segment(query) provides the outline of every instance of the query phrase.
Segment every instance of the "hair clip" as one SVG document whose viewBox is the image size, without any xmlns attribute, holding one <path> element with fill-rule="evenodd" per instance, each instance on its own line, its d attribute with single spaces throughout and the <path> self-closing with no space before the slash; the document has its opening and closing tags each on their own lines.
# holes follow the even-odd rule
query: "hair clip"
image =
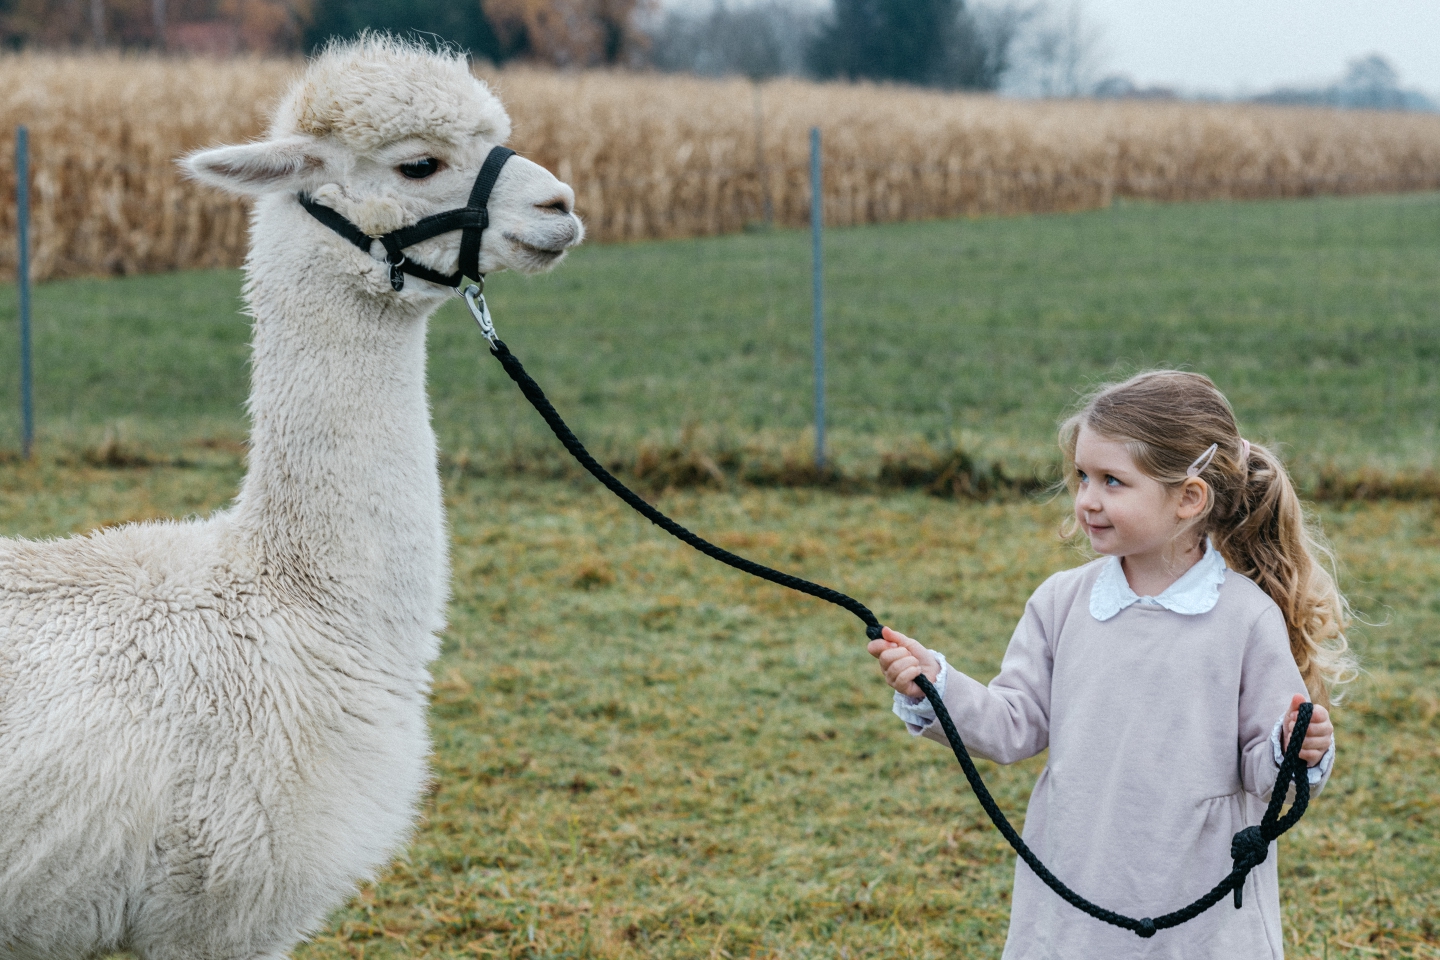
<svg viewBox="0 0 1440 960">
<path fill-rule="evenodd" d="M 1251 443 L 1247 440 L 1242 438 L 1240 442 L 1242 446 L 1241 459 L 1242 466 L 1248 465 L 1251 448 Z"/>
<path fill-rule="evenodd" d="M 1218 450 L 1218 444 L 1212 443 L 1187 469 L 1186 474 L 1188 478 L 1195 478 L 1210 464 Z"/>
</svg>

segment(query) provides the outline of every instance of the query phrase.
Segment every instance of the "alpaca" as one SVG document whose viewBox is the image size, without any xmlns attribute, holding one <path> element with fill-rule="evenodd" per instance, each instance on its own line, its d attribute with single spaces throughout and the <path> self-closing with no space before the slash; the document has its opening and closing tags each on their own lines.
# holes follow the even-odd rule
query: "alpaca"
<svg viewBox="0 0 1440 960">
<path fill-rule="evenodd" d="M 233 506 L 203 520 L 134 524 L 58 541 L 0 540 L 0 958 L 76 958 L 129 949 L 144 960 L 247 960 L 282 956 L 406 842 L 427 777 L 429 674 L 448 596 L 447 534 L 425 388 L 425 331 L 428 317 L 452 290 L 416 279 L 393 291 L 382 250 L 362 251 L 307 214 L 296 198 L 303 191 L 375 236 L 464 203 L 483 160 L 511 129 L 503 106 L 457 56 L 374 36 L 321 53 L 279 105 L 265 141 L 200 151 L 183 161 L 193 177 L 255 197 L 245 296 L 253 320 L 252 431 L 247 473 Z M 547 270 L 584 236 L 570 188 L 530 161 L 514 157 L 494 185 L 481 269 Z M 453 272 L 461 241 L 457 231 L 412 247 L 405 254 L 435 271 Z"/>
</svg>

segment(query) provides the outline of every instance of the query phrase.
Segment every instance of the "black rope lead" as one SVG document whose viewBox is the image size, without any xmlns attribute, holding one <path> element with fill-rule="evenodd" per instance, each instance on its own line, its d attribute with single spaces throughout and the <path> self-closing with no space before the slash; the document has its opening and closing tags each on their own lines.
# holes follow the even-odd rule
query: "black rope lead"
<svg viewBox="0 0 1440 960">
<path fill-rule="evenodd" d="M 636 511 L 666 532 L 710 557 L 749 574 L 843 607 L 865 622 L 869 639 L 879 639 L 882 627 L 872 612 L 857 600 L 835 590 L 754 562 L 730 552 L 705 540 L 669 518 L 632 491 L 596 461 L 559 416 L 540 388 L 502 341 L 495 339 L 490 350 L 573 457 L 603 484 Z"/>
<path fill-rule="evenodd" d="M 1267 858 L 1269 844 L 1300 820 L 1309 802 L 1309 783 L 1305 764 L 1298 758 L 1311 717 L 1313 704 L 1302 703 L 1262 823 L 1240 830 L 1232 840 L 1232 871 L 1211 890 L 1188 906 L 1156 918 L 1133 918 L 1102 908 L 1074 892 L 1050 872 L 1022 839 L 995 802 L 981 778 L 947 710 L 933 684 L 921 674 L 915 681 L 929 701 L 969 784 L 991 821 L 1033 872 L 1066 902 L 1096 919 L 1132 931 L 1143 938 L 1195 918 L 1233 891 L 1235 908 L 1241 907 L 1242 889 L 1249 872 Z M 868 639 L 880 639 L 883 627 L 868 607 L 843 593 L 749 560 L 710 543 L 664 515 L 618 480 L 589 454 L 504 342 L 495 337 L 484 303 L 477 288 L 471 288 L 465 295 L 491 347 L 491 351 L 572 456 L 613 493 L 655 525 L 708 556 L 744 572 L 843 607 L 864 622 Z M 1296 794 L 1290 810 L 1282 817 L 1280 811 L 1292 783 Z"/>
<path fill-rule="evenodd" d="M 969 784 L 992 822 L 1033 872 L 1066 902 L 1096 919 L 1134 932 L 1143 938 L 1151 937 L 1159 930 L 1177 926 L 1206 911 L 1233 890 L 1235 907 L 1240 909 L 1243 885 L 1250 871 L 1266 859 L 1270 843 L 1296 823 L 1309 805 L 1309 783 L 1305 765 L 1298 756 L 1313 711 L 1312 703 L 1302 703 L 1261 825 L 1243 828 L 1232 839 L 1232 871 L 1211 890 L 1187 906 L 1159 917 L 1135 919 L 1100 907 L 1071 890 L 1048 870 L 1013 828 L 985 786 L 933 684 L 923 674 L 915 680 L 934 710 L 937 718 Z M 1282 819 L 1279 814 L 1291 782 L 1295 788 L 1294 803 Z"/>
</svg>

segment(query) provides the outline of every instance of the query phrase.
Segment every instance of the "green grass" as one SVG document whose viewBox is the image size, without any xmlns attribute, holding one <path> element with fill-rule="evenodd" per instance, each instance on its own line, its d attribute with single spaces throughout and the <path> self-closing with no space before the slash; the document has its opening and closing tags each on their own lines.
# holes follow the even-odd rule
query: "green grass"
<svg viewBox="0 0 1440 960">
<path fill-rule="evenodd" d="M 827 240 L 830 429 L 837 461 L 852 474 L 873 470 L 874 452 L 927 444 L 942 450 L 957 444 L 1016 473 L 1052 464 L 1054 423 L 1085 385 L 1155 365 L 1183 366 L 1211 374 L 1231 398 L 1250 437 L 1280 443 L 1306 482 L 1326 470 L 1418 473 L 1436 468 L 1440 377 L 1440 194 L 1165 206 L 1128 204 L 1081 214 L 910 224 L 830 231 Z M 808 236 L 774 232 L 689 241 L 583 248 L 549 277 L 492 277 L 491 299 L 502 334 L 581 434 L 609 456 L 628 463 L 642 444 L 725 452 L 756 447 L 807 456 L 811 403 Z M 238 272 L 48 283 L 36 291 L 37 399 L 42 440 L 57 448 L 98 445 L 106 432 L 149 448 L 242 436 L 247 326 L 238 313 Z M 553 442 L 486 353 L 459 303 L 442 310 L 431 333 L 432 389 L 441 442 L 457 462 L 483 472 L 561 463 Z M 0 356 L 14 355 L 13 290 L 0 290 Z M 0 409 L 0 446 L 17 444 L 15 404 Z M 17 396 L 14 363 L 0 368 L 0 397 Z"/>
<path fill-rule="evenodd" d="M 595 485 L 457 477 L 447 484 L 456 580 L 432 712 L 437 782 L 409 854 L 358 895 L 296 960 L 432 958 L 998 957 L 1004 938 L 1013 860 L 941 746 L 910 740 L 894 717 L 856 620 L 835 609 L 741 576 L 667 540 Z M 1290 958 L 1440 957 L 1440 752 L 1435 739 L 1440 687 L 1440 510 L 1434 503 L 1359 503 L 1322 513 L 1345 564 L 1347 589 L 1377 626 L 1360 626 L 1354 639 L 1368 670 L 1335 714 L 1340 750 L 1336 777 L 1281 846 L 1282 893 Z M 883 496 L 757 489 L 667 494 L 660 506 L 732 548 L 848 590 L 982 680 L 992 676 L 1027 595 L 1048 573 L 1081 559 L 1054 535 L 1065 504 L 951 502 L 915 493 Z M 202 512 L 225 501 L 239 477 L 234 467 L 103 470 L 43 463 L 0 465 L 0 533 L 45 536 L 158 514 Z M 1008 768 L 980 764 L 1001 804 L 1018 823 L 1043 757 Z"/>
<path fill-rule="evenodd" d="M 1013 860 L 939 746 L 909 742 L 849 615 L 739 576 L 669 542 L 592 484 L 511 475 L 563 470 L 552 439 L 488 356 L 464 311 L 448 306 L 432 327 L 431 378 L 453 536 L 455 586 L 432 714 L 437 782 L 409 854 L 358 895 L 296 960 L 426 957 L 998 957 L 1003 940 Z M 1272 203 L 1136 206 L 1065 216 L 917 224 L 831 232 L 827 246 L 832 436 L 844 469 L 862 474 L 873 452 L 962 445 L 1017 472 L 1051 463 L 1054 421 L 1085 384 L 1154 364 L 1183 365 L 1212 374 L 1235 403 L 1250 437 L 1282 440 L 1301 476 L 1423 473 L 1432 468 L 1440 386 L 1440 195 Z M 501 332 L 580 432 L 611 457 L 635 465 L 645 450 L 765 451 L 804 460 L 810 399 L 807 237 L 779 232 L 675 243 L 583 248 L 553 276 L 493 279 L 491 294 Z M 0 535 L 50 536 L 155 516 L 202 514 L 226 502 L 240 479 L 248 330 L 238 311 L 236 272 L 49 283 L 37 289 L 37 386 L 43 455 L 29 464 L 0 458 Z M 1367 671 L 1335 714 L 1341 750 L 1337 776 L 1281 850 L 1289 957 L 1440 957 L 1440 654 L 1440 506 L 1422 501 L 1335 504 L 1320 514 L 1344 562 L 1344 587 L 1371 621 L 1354 632 Z M 731 488 L 663 493 L 660 506 L 726 546 L 847 590 L 981 679 L 991 677 L 1026 597 L 1047 574 L 1080 559 L 1054 537 L 1063 503 L 964 503 L 920 494 Z M 1001 804 L 1019 822 L 1041 758 L 1009 768 L 982 767 Z M 0 357 L 14 357 L 13 290 L 0 290 Z M 0 410 L 0 449 L 19 443 L 14 406 Z M 16 396 L 14 363 L 3 364 L 0 396 Z"/>
</svg>

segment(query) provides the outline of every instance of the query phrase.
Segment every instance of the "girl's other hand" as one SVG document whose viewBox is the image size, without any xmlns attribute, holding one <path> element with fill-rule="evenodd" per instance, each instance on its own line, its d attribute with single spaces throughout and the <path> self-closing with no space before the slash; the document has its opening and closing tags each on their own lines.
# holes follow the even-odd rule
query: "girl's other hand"
<svg viewBox="0 0 1440 960">
<path fill-rule="evenodd" d="M 886 681 L 895 690 L 907 696 L 918 698 L 924 695 L 914 680 L 922 673 L 933 683 L 937 680 L 940 670 L 940 664 L 922 644 L 887 627 L 883 631 L 881 639 L 870 641 L 867 646 L 867 651 L 878 660 Z"/>
<path fill-rule="evenodd" d="M 1329 748 L 1333 738 L 1333 727 L 1324 706 L 1317 704 L 1313 707 L 1312 717 L 1299 756 L 1309 766 L 1314 766 L 1319 763 Z M 1286 716 L 1282 731 L 1282 749 L 1288 748 L 1289 739 L 1294 726 L 1298 719 L 1298 707 L 1307 700 L 1303 695 L 1295 694 L 1292 699 L 1289 711 Z"/>
</svg>

